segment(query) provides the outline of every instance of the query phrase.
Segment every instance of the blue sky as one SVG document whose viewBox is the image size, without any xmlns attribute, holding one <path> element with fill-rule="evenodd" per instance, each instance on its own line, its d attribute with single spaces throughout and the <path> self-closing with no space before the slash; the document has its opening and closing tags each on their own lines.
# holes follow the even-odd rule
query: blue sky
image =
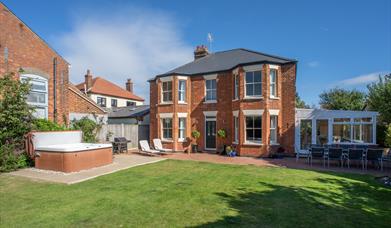
<svg viewBox="0 0 391 228">
<path fill-rule="evenodd" d="M 87 1 L 3 0 L 5 4 L 72 64 L 71 73 L 71 81 L 75 83 L 82 81 L 85 70 L 89 67 L 94 74 L 100 75 L 122 85 L 128 77 L 132 77 L 136 84 L 136 92 L 147 98 L 149 89 L 146 79 L 192 60 L 192 50 L 197 45 L 206 43 L 207 32 L 211 32 L 214 38 L 212 52 L 241 47 L 292 58 L 298 59 L 297 89 L 301 97 L 308 103 L 317 105 L 319 93 L 336 86 L 364 90 L 367 83 L 373 81 L 380 72 L 391 72 L 391 0 L 365 1 L 238 1 L 97 1 Z"/>
</svg>

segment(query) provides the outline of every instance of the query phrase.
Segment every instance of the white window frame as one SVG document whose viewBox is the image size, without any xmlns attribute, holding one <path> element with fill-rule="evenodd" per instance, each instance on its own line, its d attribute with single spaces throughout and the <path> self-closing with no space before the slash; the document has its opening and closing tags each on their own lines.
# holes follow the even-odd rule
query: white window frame
<svg viewBox="0 0 391 228">
<path fill-rule="evenodd" d="M 331 142 L 334 144 L 374 144 L 374 137 L 375 132 L 374 123 L 374 118 L 370 116 L 366 117 L 356 117 L 352 118 L 348 117 L 334 117 L 330 119 L 332 119 L 331 126 L 332 127 L 331 132 L 332 132 L 331 137 Z M 334 125 L 349 125 L 350 127 L 350 142 L 334 142 Z M 372 142 L 355 142 L 354 135 L 354 126 L 360 126 L 360 141 L 362 141 L 362 135 L 363 131 L 362 129 L 362 125 L 371 125 L 372 127 L 371 138 L 373 139 L 369 140 Z M 362 119 L 365 118 L 371 118 L 371 122 L 365 122 L 361 121 L 359 122 L 355 121 L 355 119 Z M 349 119 L 349 121 L 341 121 L 335 122 L 335 119 Z"/>
<path fill-rule="evenodd" d="M 171 117 L 161 117 L 161 135 L 162 141 L 170 141 L 170 143 L 173 139 L 172 137 L 173 135 L 173 118 Z M 164 130 L 166 129 L 171 129 L 171 138 L 165 138 L 164 135 Z M 170 119 L 171 121 L 171 128 L 168 128 L 164 126 L 164 122 L 166 119 Z"/>
<path fill-rule="evenodd" d="M 217 79 L 206 79 L 205 82 L 205 102 L 203 103 L 216 103 L 217 101 Z M 215 88 L 208 89 L 207 86 L 207 82 L 209 81 L 215 81 L 215 86 L 216 84 Z M 208 92 L 214 92 L 215 94 L 215 99 L 208 99 Z"/>
<path fill-rule="evenodd" d="M 269 87 L 270 93 L 270 98 L 277 98 L 278 96 L 278 70 L 274 68 L 270 68 L 269 72 L 270 84 L 270 89 Z M 274 73 L 275 71 L 275 73 L 274 77 L 275 81 L 273 81 L 271 76 L 273 71 Z M 272 88 L 274 87 L 275 94 L 272 94 Z"/>
<path fill-rule="evenodd" d="M 44 118 L 47 119 L 48 117 L 48 93 L 49 95 L 48 86 L 48 79 L 44 77 L 32 74 L 23 74 L 19 77 L 21 81 L 26 80 L 30 80 L 30 84 L 36 82 L 43 83 L 45 87 L 45 91 L 41 90 L 36 90 L 32 88 L 30 92 L 40 94 L 44 94 L 45 96 L 45 101 L 44 103 L 28 102 L 27 103 L 32 106 L 36 107 L 38 109 L 44 109 Z"/>
<path fill-rule="evenodd" d="M 186 125 L 187 118 L 185 117 L 179 117 L 178 115 L 178 141 L 180 142 L 184 142 L 186 139 L 186 133 L 187 123 Z M 181 125 L 181 120 L 185 121 L 184 122 L 184 126 L 182 128 Z M 183 137 L 181 137 L 181 132 L 183 133 Z"/>
<path fill-rule="evenodd" d="M 263 115 L 246 115 L 244 119 L 245 135 L 245 144 L 258 145 L 262 145 L 263 136 L 262 131 L 263 126 L 262 125 L 263 119 Z M 259 140 L 248 140 L 247 137 L 247 123 L 246 121 L 248 117 L 249 117 L 253 118 L 253 128 L 250 128 L 254 130 L 252 131 L 259 129 L 261 130 L 261 139 Z M 260 117 L 261 119 L 261 127 L 254 127 L 254 119 L 256 117 Z"/>
<path fill-rule="evenodd" d="M 178 82 L 178 103 L 186 103 L 186 93 L 187 81 L 183 79 L 179 79 Z M 184 83 L 184 87 L 185 88 L 181 89 L 180 84 L 183 83 Z M 183 99 L 181 99 L 181 95 L 183 95 Z"/>
<path fill-rule="evenodd" d="M 173 93 L 172 95 L 173 89 L 173 85 L 172 81 L 162 81 L 161 84 L 161 103 L 172 103 L 173 97 Z M 165 101 L 164 98 L 164 94 L 166 93 L 170 93 L 171 95 L 171 100 Z M 171 83 L 171 90 L 166 90 L 165 92 L 164 88 L 164 84 L 167 83 Z M 167 86 L 168 88 L 168 85 Z"/>
<path fill-rule="evenodd" d="M 245 81 L 244 86 L 245 98 L 248 99 L 258 99 L 263 98 L 262 79 L 262 71 L 261 69 L 257 69 L 255 70 L 251 70 L 245 71 L 244 75 L 244 79 Z M 261 88 L 261 94 L 259 95 L 247 95 L 247 85 L 250 84 L 254 87 L 258 84 L 260 84 Z M 260 72 L 261 74 L 261 81 L 259 82 L 252 82 L 248 83 L 247 80 L 246 74 L 248 73 L 252 73 L 254 77 L 254 74 L 256 72 Z"/>
<path fill-rule="evenodd" d="M 234 76 L 234 100 L 238 100 L 239 98 L 239 76 L 240 75 L 236 74 Z"/>
<path fill-rule="evenodd" d="M 270 115 L 270 144 L 273 145 L 279 145 L 278 140 L 278 115 Z M 272 120 L 276 121 L 275 122 L 275 125 L 272 129 Z M 272 134 L 273 135 L 275 139 L 273 142 L 272 138 Z M 274 131 L 273 133 L 271 132 Z"/>
</svg>

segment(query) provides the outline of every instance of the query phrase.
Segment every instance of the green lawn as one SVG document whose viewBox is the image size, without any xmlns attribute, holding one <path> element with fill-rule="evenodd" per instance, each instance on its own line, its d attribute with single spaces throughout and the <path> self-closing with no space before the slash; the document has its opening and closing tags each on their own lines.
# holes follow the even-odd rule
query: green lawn
<svg viewBox="0 0 391 228">
<path fill-rule="evenodd" d="M 112 226 L 173 227 L 204 226 L 208 227 L 240 225 L 244 226 L 289 227 L 328 227 L 332 226 L 345 227 L 391 227 L 391 189 L 384 188 L 375 182 L 372 177 L 349 174 L 325 173 L 279 168 L 264 168 L 249 166 L 222 165 L 187 161 L 166 160 L 161 162 L 129 169 L 70 186 L 32 181 L 7 175 L 0 175 L 0 227 L 86 226 Z"/>
</svg>

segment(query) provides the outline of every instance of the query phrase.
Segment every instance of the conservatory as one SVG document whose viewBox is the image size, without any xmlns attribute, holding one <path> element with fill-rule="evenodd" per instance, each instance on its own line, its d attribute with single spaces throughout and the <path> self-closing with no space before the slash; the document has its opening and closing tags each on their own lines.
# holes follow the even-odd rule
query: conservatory
<svg viewBox="0 0 391 228">
<path fill-rule="evenodd" d="M 308 148 L 312 145 L 350 144 L 363 145 L 371 145 L 376 144 L 376 118 L 378 114 L 377 112 L 363 111 L 328 110 L 318 109 L 295 109 L 295 149 L 300 152 L 308 151 Z"/>
</svg>

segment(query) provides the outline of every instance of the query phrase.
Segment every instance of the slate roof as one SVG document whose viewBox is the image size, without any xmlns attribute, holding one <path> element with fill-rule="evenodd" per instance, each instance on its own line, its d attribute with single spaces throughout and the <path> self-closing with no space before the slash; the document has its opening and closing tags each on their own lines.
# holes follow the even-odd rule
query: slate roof
<svg viewBox="0 0 391 228">
<path fill-rule="evenodd" d="M 231 70 L 240 65 L 248 65 L 261 63 L 282 64 L 291 63 L 297 62 L 297 60 L 272 55 L 250 50 L 241 48 L 213 53 L 199 59 L 197 59 L 191 62 L 174 69 L 163 74 L 157 75 L 157 77 L 173 75 L 173 74 L 182 75 L 189 75 L 187 76 L 209 73 L 214 73 L 224 71 Z"/>
<path fill-rule="evenodd" d="M 149 105 L 141 105 L 143 106 L 127 107 L 122 107 L 112 108 L 108 110 L 108 117 L 111 118 L 133 118 L 142 117 L 150 113 L 150 109 Z"/>
<path fill-rule="evenodd" d="M 95 77 L 92 81 L 92 85 L 88 93 L 102 94 L 103 95 L 111 96 L 128 99 L 139 101 L 144 101 L 144 99 L 111 82 L 103 78 L 99 77 Z M 85 82 L 76 85 L 76 87 L 81 90 L 84 91 L 84 86 Z"/>
</svg>

